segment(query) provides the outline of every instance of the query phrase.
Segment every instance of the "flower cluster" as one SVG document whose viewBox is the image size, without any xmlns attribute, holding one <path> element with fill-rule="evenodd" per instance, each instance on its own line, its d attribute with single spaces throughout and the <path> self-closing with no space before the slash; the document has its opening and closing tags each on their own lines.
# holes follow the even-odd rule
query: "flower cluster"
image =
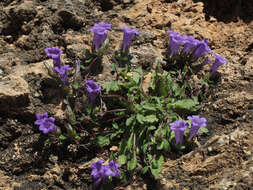
<svg viewBox="0 0 253 190">
<path fill-rule="evenodd" d="M 183 142 L 184 132 L 189 126 L 189 124 L 183 120 L 178 120 L 178 121 L 171 123 L 170 124 L 170 130 L 174 131 L 175 133 L 176 144 L 182 145 Z M 206 119 L 203 117 L 201 117 L 193 115 L 194 116 L 188 116 L 187 119 L 190 120 L 191 124 L 189 138 L 190 139 L 196 136 L 197 133 L 200 127 L 206 127 Z"/>
<path fill-rule="evenodd" d="M 109 163 L 109 165 L 103 165 L 103 161 L 101 160 L 98 161 L 91 164 L 91 166 L 92 171 L 91 172 L 91 176 L 93 177 L 94 181 L 94 186 L 96 186 L 100 185 L 102 181 L 108 179 L 109 176 L 115 177 L 120 176 L 120 172 L 119 167 L 121 166 L 112 160 Z"/>
<path fill-rule="evenodd" d="M 227 62 L 225 58 L 217 54 L 213 54 L 209 46 L 210 42 L 206 39 L 201 41 L 196 39 L 192 36 L 181 35 L 177 32 L 176 32 L 169 30 L 166 32 L 169 36 L 170 40 L 169 45 L 170 55 L 171 57 L 177 54 L 187 55 L 185 54 L 191 55 L 192 60 L 195 60 L 208 54 L 212 55 L 215 57 L 215 61 L 211 67 L 210 72 L 212 75 L 215 71 L 216 72 L 219 67 L 220 66 L 225 63 L 227 64 Z M 202 65 L 205 65 L 211 62 L 209 58 L 207 56 L 202 63 Z M 179 52 L 181 44 L 182 46 L 183 44 L 183 48 L 181 52 Z"/>
<path fill-rule="evenodd" d="M 95 24 L 94 26 L 90 28 L 90 32 L 91 30 L 94 34 L 93 39 L 93 48 L 95 48 L 95 50 L 97 53 L 99 49 L 102 45 L 106 39 L 107 38 L 108 30 L 112 29 L 111 28 L 111 24 L 106 23 L 102 22 Z"/>
<path fill-rule="evenodd" d="M 178 52 L 181 45 L 182 43 L 184 46 L 184 47 L 182 51 L 183 54 L 186 54 L 193 53 L 193 58 L 197 59 L 198 58 L 203 56 L 207 54 L 207 53 L 211 53 L 211 50 L 209 46 L 208 46 L 210 42 L 208 40 L 204 40 L 200 41 L 196 39 L 192 36 L 188 36 L 184 35 L 182 36 L 178 33 L 170 30 L 165 33 L 169 34 L 170 40 L 169 46 L 170 50 L 170 56 L 175 56 L 173 55 L 180 53 Z"/>
<path fill-rule="evenodd" d="M 36 116 L 37 119 L 34 124 L 37 125 L 39 125 L 39 130 L 43 132 L 44 134 L 48 134 L 50 132 L 54 132 L 56 129 L 56 127 L 54 123 L 55 119 L 56 118 L 50 117 L 48 117 L 48 113 L 46 112 L 42 114 L 37 113 Z"/>
<path fill-rule="evenodd" d="M 93 103 L 95 100 L 98 94 L 101 90 L 101 85 L 97 84 L 92 80 L 86 80 L 86 87 L 87 95 L 91 103 Z"/>
<path fill-rule="evenodd" d="M 54 69 L 60 76 L 61 81 L 66 85 L 68 82 L 67 72 L 73 69 L 68 65 L 63 65 L 62 67 L 60 57 L 62 53 L 62 50 L 59 49 L 55 47 L 50 47 L 52 48 L 47 48 L 46 47 L 45 52 L 48 57 L 53 59 Z"/>
</svg>

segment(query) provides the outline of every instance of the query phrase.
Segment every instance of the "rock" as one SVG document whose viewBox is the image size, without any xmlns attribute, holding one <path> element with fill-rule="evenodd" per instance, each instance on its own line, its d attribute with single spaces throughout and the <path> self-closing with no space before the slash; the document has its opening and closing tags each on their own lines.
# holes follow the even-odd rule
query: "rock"
<svg viewBox="0 0 253 190">
<path fill-rule="evenodd" d="M 38 133 L 37 135 L 25 136 L 21 137 L 15 140 L 15 142 L 7 149 L 6 149 L 0 153 L 0 167 L 5 169 L 3 170 L 8 171 L 10 171 L 17 174 L 22 171 L 29 169 L 34 164 L 36 160 L 36 158 L 41 159 L 40 157 L 36 157 L 36 155 L 31 148 L 34 143 L 38 141 L 39 137 Z"/>
<path fill-rule="evenodd" d="M 74 14 L 74 13 L 67 10 L 60 10 L 58 13 L 58 15 L 61 19 L 62 24 L 64 27 L 65 28 L 71 28 L 75 30 L 80 29 L 83 25 L 84 27 L 84 20 L 80 17 Z"/>
<path fill-rule="evenodd" d="M 29 85 L 25 79 L 24 78 L 28 75 L 32 73 L 35 75 L 40 76 L 40 78 L 43 78 L 48 77 L 47 71 L 44 66 L 42 61 L 41 63 L 37 63 L 29 65 L 18 65 L 12 69 L 11 74 L 8 75 L 4 77 L 0 81 L 0 112 L 10 113 L 15 114 L 19 114 L 30 109 L 29 107 L 30 103 L 30 97 L 28 96 L 32 95 L 30 89 Z"/>
<path fill-rule="evenodd" d="M 208 141 L 201 147 L 189 153 L 174 161 L 169 160 L 163 165 L 165 166 L 162 171 L 162 176 L 160 184 L 161 188 L 165 190 L 179 187 L 182 182 L 184 186 L 188 185 L 197 189 L 207 189 L 205 188 L 223 189 L 226 187 L 232 188 L 233 186 L 235 189 L 240 187 L 240 182 L 244 176 L 247 176 L 248 181 L 246 182 L 245 187 L 252 187 L 253 183 L 253 162 L 251 158 L 253 158 L 252 149 L 253 143 L 251 140 L 253 137 L 253 131 L 243 131 L 239 129 L 228 135 L 215 136 Z M 194 183 L 197 179 L 198 183 Z M 171 183 L 173 179 L 175 181 L 172 183 Z M 168 186 L 165 184 L 171 184 Z"/>
<path fill-rule="evenodd" d="M 66 48 L 66 53 L 69 58 L 72 58 L 76 60 L 77 59 L 84 59 L 85 56 L 84 53 L 85 46 L 83 44 L 79 43 L 77 44 L 68 45 Z"/>
<path fill-rule="evenodd" d="M 2 28 L 4 34 L 8 34 L 12 35 L 14 33 L 18 33 L 21 27 L 25 22 L 29 22 L 30 21 L 36 16 L 37 12 L 35 8 L 34 3 L 33 1 L 27 1 L 27 0 L 25 1 L 19 5 L 15 5 L 6 7 L 4 10 L 5 14 L 8 15 L 8 22 L 4 25 L 3 30 Z"/>
<path fill-rule="evenodd" d="M 20 108 L 22 108 L 28 106 L 29 102 L 29 96 L 30 92 L 29 87 L 27 83 L 23 78 L 17 76 L 9 75 L 11 76 L 4 77 L 0 82 L 0 111 L 4 111 L 7 112 L 11 110 L 19 111 L 17 110 Z"/>
<path fill-rule="evenodd" d="M 132 64 L 136 67 L 141 66 L 145 69 L 151 69 L 156 60 L 156 57 L 161 55 L 161 53 L 157 49 L 150 45 L 142 45 L 135 49 L 133 46 L 131 49 L 131 55 L 132 55 L 134 59 L 131 60 Z"/>
<path fill-rule="evenodd" d="M 157 39 L 157 37 L 152 31 L 146 30 L 140 30 L 139 33 L 140 34 L 136 36 L 136 40 L 134 40 L 132 44 L 135 45 L 139 45 L 143 46 L 141 45 L 149 43 L 153 44 L 153 41 Z"/>
</svg>

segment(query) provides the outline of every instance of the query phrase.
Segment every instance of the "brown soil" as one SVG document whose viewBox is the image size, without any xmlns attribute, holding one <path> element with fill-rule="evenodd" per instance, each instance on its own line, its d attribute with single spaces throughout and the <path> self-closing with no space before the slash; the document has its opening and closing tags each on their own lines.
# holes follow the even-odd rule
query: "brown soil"
<svg viewBox="0 0 253 190">
<path fill-rule="evenodd" d="M 126 189 L 253 189 L 253 130 L 253 1 L 247 0 L 180 0 L 176 1 L 156 0 L 77 0 L 73 1 L 69 0 L 2 0 L 0 4 L 0 171 L 0 189 L 30 190 L 55 189 L 90 189 L 92 182 L 89 169 L 90 163 L 97 159 L 96 154 L 102 153 L 102 150 L 85 149 L 85 144 L 71 144 L 66 147 L 59 145 L 44 143 L 45 139 L 33 124 L 35 120 L 35 113 L 48 112 L 55 116 L 59 125 L 64 116 L 61 111 L 60 92 L 55 88 L 55 84 L 42 65 L 47 58 L 43 50 L 47 47 L 57 46 L 64 50 L 64 61 L 72 63 L 78 58 L 82 60 L 82 49 L 90 45 L 92 39 L 89 29 L 94 23 L 104 21 L 112 24 L 113 28 L 109 35 L 112 50 L 119 45 L 122 33 L 118 28 L 125 25 L 137 28 L 140 32 L 132 47 L 132 53 L 136 56 L 137 62 L 148 69 L 157 57 L 161 57 L 161 53 L 164 47 L 165 30 L 171 29 L 186 35 L 193 35 L 199 39 L 207 38 L 211 43 L 211 47 L 213 51 L 225 57 L 229 61 L 228 65 L 219 69 L 220 79 L 213 91 L 204 103 L 201 114 L 207 118 L 210 133 L 206 135 L 202 134 L 198 137 L 199 147 L 187 154 L 173 159 L 168 158 L 164 166 L 160 179 L 157 183 L 137 177 Z M 105 80 L 111 76 L 105 69 L 104 73 L 97 78 L 101 81 Z M 106 59 L 106 63 L 110 64 L 110 59 Z"/>
</svg>

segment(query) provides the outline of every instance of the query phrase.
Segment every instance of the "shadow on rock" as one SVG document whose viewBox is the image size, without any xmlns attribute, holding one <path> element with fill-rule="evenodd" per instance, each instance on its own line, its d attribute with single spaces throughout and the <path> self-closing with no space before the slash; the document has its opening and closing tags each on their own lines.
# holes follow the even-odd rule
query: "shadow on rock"
<svg viewBox="0 0 253 190">
<path fill-rule="evenodd" d="M 203 2 L 204 6 L 204 10 L 207 22 L 209 20 L 211 16 L 215 17 L 218 21 L 222 21 L 226 23 L 232 22 L 236 22 L 239 19 L 243 20 L 246 23 L 250 23 L 253 19 L 253 13 L 252 15 L 253 9 L 253 1 L 245 0 L 222 0 L 224 1 L 216 0 L 192 0 L 195 2 Z"/>
</svg>

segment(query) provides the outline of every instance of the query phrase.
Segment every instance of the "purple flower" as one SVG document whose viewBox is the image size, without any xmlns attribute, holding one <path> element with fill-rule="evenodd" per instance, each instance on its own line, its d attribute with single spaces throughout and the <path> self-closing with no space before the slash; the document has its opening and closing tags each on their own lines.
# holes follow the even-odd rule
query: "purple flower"
<svg viewBox="0 0 253 190">
<path fill-rule="evenodd" d="M 208 45 L 210 42 L 207 40 L 201 40 L 203 41 L 199 41 L 199 42 L 196 46 L 196 50 L 195 48 L 193 58 L 197 59 L 198 58 L 203 56 L 208 53 L 211 53 L 211 50 L 209 46 Z"/>
<path fill-rule="evenodd" d="M 211 75 L 216 72 L 221 65 L 225 63 L 227 64 L 227 60 L 223 57 L 217 54 L 214 54 L 215 58 L 216 58 L 213 64 L 210 69 L 210 71 Z"/>
<path fill-rule="evenodd" d="M 202 118 L 198 116 L 194 115 L 192 116 L 188 116 L 187 119 L 191 121 L 191 125 L 189 137 L 190 138 L 195 137 L 198 131 L 201 126 L 204 127 L 206 127 L 206 120 L 203 116 Z"/>
<path fill-rule="evenodd" d="M 106 23 L 102 22 L 95 24 L 94 26 L 90 28 L 90 32 L 91 30 L 94 34 L 93 41 L 93 47 L 95 47 L 95 49 L 97 52 L 102 45 L 106 39 L 107 38 L 108 30 L 111 29 L 111 24 Z"/>
<path fill-rule="evenodd" d="M 176 144 L 177 144 L 181 145 L 183 141 L 184 132 L 187 128 L 188 127 L 188 123 L 186 123 L 186 122 L 182 120 L 178 120 L 178 121 L 171 123 L 170 124 L 170 130 L 171 130 L 175 132 Z"/>
<path fill-rule="evenodd" d="M 97 84 L 92 80 L 86 80 L 86 89 L 88 97 L 91 103 L 93 103 L 96 98 L 98 94 L 101 90 L 101 86 Z"/>
<path fill-rule="evenodd" d="M 181 44 L 184 40 L 184 39 L 182 36 L 181 37 L 179 33 L 172 31 L 169 30 L 165 33 L 169 34 L 170 38 L 169 46 L 170 48 L 170 56 L 173 56 L 178 53 L 179 48 Z"/>
<path fill-rule="evenodd" d="M 180 33 L 170 30 L 169 30 L 165 32 L 167 33 L 165 34 L 169 34 L 169 36 L 178 36 L 179 34 Z"/>
<path fill-rule="evenodd" d="M 91 164 L 91 170 L 92 168 L 91 175 L 95 181 L 94 184 L 96 186 L 98 186 L 102 181 L 104 179 L 108 176 L 105 175 L 105 166 L 101 164 L 103 164 L 103 162 L 104 161 L 100 160 L 96 162 Z"/>
<path fill-rule="evenodd" d="M 120 165 L 112 160 L 109 162 L 109 166 L 107 172 L 106 170 L 106 175 L 114 177 L 120 176 L 120 170 L 118 169 L 120 166 Z"/>
<path fill-rule="evenodd" d="M 58 66 L 58 68 L 61 64 L 60 55 L 62 54 L 62 50 L 59 49 L 55 47 L 50 47 L 52 48 L 47 48 L 46 47 L 45 52 L 48 57 L 53 59 L 53 62 L 54 66 Z"/>
<path fill-rule="evenodd" d="M 186 53 L 188 53 L 193 49 L 195 48 L 199 41 L 197 40 L 192 36 L 185 36 L 184 34 L 183 39 L 184 47 L 182 51 L 182 53 L 188 54 Z"/>
<path fill-rule="evenodd" d="M 43 132 L 44 134 L 48 134 L 50 132 L 54 132 L 56 129 L 56 127 L 54 123 L 55 119 L 56 118 L 50 117 L 48 119 L 48 113 L 46 112 L 43 114 L 41 114 L 37 113 L 36 116 L 37 119 L 34 123 L 35 125 L 39 125 L 39 130 Z"/>
<path fill-rule="evenodd" d="M 108 32 L 106 29 L 102 28 L 94 28 L 90 30 L 94 32 L 93 43 L 93 47 L 95 47 L 95 49 L 97 52 L 102 45 L 106 39 Z"/>
<path fill-rule="evenodd" d="M 122 45 L 122 52 L 126 52 L 126 49 L 129 49 L 131 42 L 134 36 L 134 35 L 138 35 L 139 34 L 138 30 L 127 27 L 119 27 L 124 30 L 123 40 Z"/>
<path fill-rule="evenodd" d="M 57 67 L 57 66 L 53 69 L 57 72 L 58 72 L 63 83 L 66 85 L 68 82 L 67 72 L 70 70 L 72 70 L 72 68 L 68 65 L 63 65 L 65 66 L 61 66 Z"/>
<path fill-rule="evenodd" d="M 113 160 L 109 162 L 109 165 L 103 165 L 103 161 L 101 160 L 98 161 L 91 164 L 91 166 L 92 172 L 91 170 L 91 175 L 94 180 L 94 186 L 96 187 L 100 185 L 102 181 L 106 179 L 110 176 L 114 177 L 119 176 L 120 176 L 120 172 L 118 168 L 121 166 L 113 161 Z"/>
<path fill-rule="evenodd" d="M 112 25 L 104 22 L 102 22 L 94 24 L 93 28 L 92 26 L 90 30 L 93 30 L 95 28 L 103 28 L 107 30 L 110 30 Z"/>
</svg>

